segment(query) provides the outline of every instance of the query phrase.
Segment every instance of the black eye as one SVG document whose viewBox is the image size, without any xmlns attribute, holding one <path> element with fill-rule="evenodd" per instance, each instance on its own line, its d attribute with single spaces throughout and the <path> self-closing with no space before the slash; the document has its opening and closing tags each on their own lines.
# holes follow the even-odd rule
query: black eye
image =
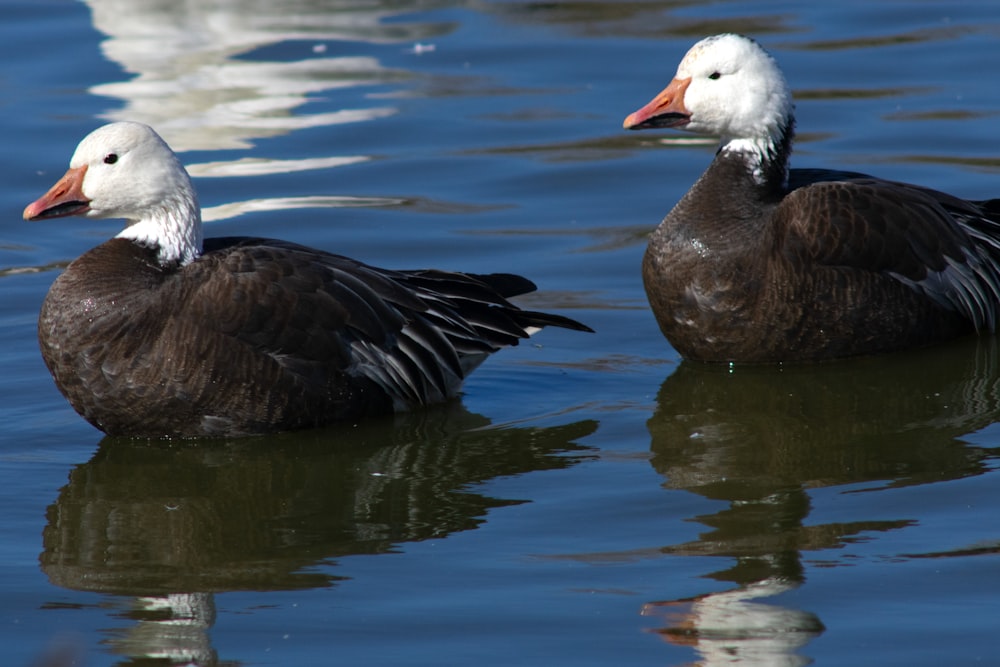
<svg viewBox="0 0 1000 667">
<path fill-rule="evenodd" d="M 716 71 L 711 74 L 710 74 L 708 78 L 712 80 L 717 80 L 721 77 L 721 73 L 717 71 Z"/>
<path fill-rule="evenodd" d="M 104 157 L 103 162 L 106 164 L 115 164 L 118 160 L 118 155 L 114 153 L 109 153 Z"/>
</svg>

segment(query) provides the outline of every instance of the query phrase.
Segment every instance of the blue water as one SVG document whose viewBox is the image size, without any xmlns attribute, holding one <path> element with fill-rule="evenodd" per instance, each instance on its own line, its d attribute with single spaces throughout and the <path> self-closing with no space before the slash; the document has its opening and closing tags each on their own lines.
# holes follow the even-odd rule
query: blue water
<svg viewBox="0 0 1000 667">
<path fill-rule="evenodd" d="M 995 340 L 963 341 L 929 350 L 802 369 L 707 368 L 680 363 L 648 312 L 638 272 L 645 236 L 709 163 L 713 145 L 670 133 L 625 133 L 620 121 L 665 86 L 685 49 L 704 35 L 735 29 L 756 36 L 781 63 L 797 97 L 796 165 L 862 170 L 975 198 L 1000 197 L 1000 4 L 926 1 L 762 2 L 438 2 L 5 0 L 0 7 L 0 126 L 3 132 L 0 246 L 0 508 L 0 637 L 5 664 L 176 665 L 948 665 L 991 664 L 1000 652 L 1000 520 L 996 519 L 1000 399 L 1000 351 Z M 117 231 L 117 223 L 70 219 L 24 224 L 19 212 L 61 175 L 78 140 L 106 120 L 127 118 L 152 123 L 178 151 L 196 179 L 210 233 L 280 236 L 389 267 L 518 272 L 541 287 L 521 303 L 582 319 L 596 335 L 547 329 L 528 344 L 497 354 L 471 377 L 460 402 L 405 417 L 244 442 L 169 445 L 106 440 L 71 410 L 51 383 L 37 350 L 34 318 L 60 266 Z"/>
</svg>

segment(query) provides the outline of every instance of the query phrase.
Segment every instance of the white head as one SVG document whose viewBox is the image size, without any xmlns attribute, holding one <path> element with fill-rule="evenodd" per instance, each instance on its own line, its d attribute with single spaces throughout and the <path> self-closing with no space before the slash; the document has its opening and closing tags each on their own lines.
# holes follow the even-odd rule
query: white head
<svg viewBox="0 0 1000 667">
<path fill-rule="evenodd" d="M 673 81 L 647 105 L 627 117 L 624 123 L 626 129 L 669 127 L 720 137 L 724 148 L 743 149 L 753 145 L 757 150 L 774 146 L 790 128 L 792 121 L 792 100 L 785 79 L 772 57 L 752 39 L 737 34 L 723 34 L 702 39 L 690 49 L 680 63 Z"/>
<path fill-rule="evenodd" d="M 179 261 L 186 264 L 201 254 L 202 228 L 198 202 L 188 174 L 172 150 L 152 128 L 135 122 L 116 122 L 97 129 L 80 142 L 70 162 L 70 169 L 48 192 L 25 209 L 24 217 L 29 220 L 78 215 L 94 218 L 124 218 L 129 224 L 118 236 L 158 249 L 161 263 Z"/>
</svg>

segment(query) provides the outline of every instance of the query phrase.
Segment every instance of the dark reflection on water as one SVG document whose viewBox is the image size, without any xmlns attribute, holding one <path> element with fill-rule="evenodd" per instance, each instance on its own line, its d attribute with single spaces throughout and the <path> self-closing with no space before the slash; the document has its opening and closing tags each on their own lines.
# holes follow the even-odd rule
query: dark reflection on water
<svg viewBox="0 0 1000 667">
<path fill-rule="evenodd" d="M 894 530 L 912 524 L 909 518 L 806 524 L 811 508 L 809 488 L 857 484 L 870 493 L 881 488 L 940 482 L 984 473 L 996 452 L 964 443 L 962 437 L 1000 420 L 1000 350 L 996 339 L 964 340 L 946 347 L 824 366 L 768 368 L 709 366 L 684 363 L 662 383 L 654 416 L 649 421 L 653 467 L 667 479 L 664 485 L 728 503 L 725 509 L 695 519 L 709 529 L 696 541 L 664 547 L 662 553 L 725 557 L 728 567 L 705 576 L 737 585 L 735 589 L 688 599 L 649 603 L 644 613 L 665 616 L 664 638 L 672 643 L 694 646 L 709 665 L 739 657 L 744 665 L 808 663 L 793 652 L 824 630 L 821 620 L 808 612 L 760 601 L 791 590 L 804 581 L 803 552 L 834 549 L 864 538 L 863 533 Z"/>
<path fill-rule="evenodd" d="M 456 402 L 439 408 L 359 425 L 254 439 L 168 443 L 106 438 L 90 461 L 75 468 L 47 513 L 41 567 L 53 583 L 67 588 L 135 597 L 124 617 L 135 623 L 110 639 L 116 652 L 135 657 L 169 656 L 173 663 L 217 664 L 206 632 L 214 621 L 214 593 L 241 590 L 287 590 L 332 586 L 338 578 L 328 567 L 339 556 L 388 552 L 401 542 L 434 538 L 479 526 L 489 508 L 521 503 L 470 492 L 469 486 L 500 476 L 570 466 L 586 451 L 572 442 L 596 430 L 596 422 L 586 421 L 549 428 L 489 428 L 488 419 L 467 412 Z"/>
</svg>

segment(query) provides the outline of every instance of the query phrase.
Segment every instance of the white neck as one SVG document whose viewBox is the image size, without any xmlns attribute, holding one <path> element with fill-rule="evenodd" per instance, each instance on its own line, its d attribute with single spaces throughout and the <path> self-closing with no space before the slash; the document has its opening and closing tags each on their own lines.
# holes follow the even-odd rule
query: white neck
<svg viewBox="0 0 1000 667">
<path fill-rule="evenodd" d="M 767 155 L 773 155 L 774 145 L 770 138 L 758 138 L 756 139 L 734 139 L 723 142 L 720 146 L 720 152 L 739 154 L 747 163 L 756 182 L 762 185 L 764 178 L 763 164 Z"/>
<path fill-rule="evenodd" d="M 175 262 L 185 265 L 197 258 L 202 252 L 203 234 L 200 207 L 192 190 L 182 191 L 170 199 L 163 201 L 155 208 L 147 211 L 141 219 L 129 222 L 128 226 L 118 234 L 117 238 L 129 239 L 146 246 L 158 249 L 158 261 L 163 265 Z"/>
<path fill-rule="evenodd" d="M 777 166 L 780 170 L 781 186 L 786 188 L 788 180 L 788 156 L 791 146 L 792 120 L 788 120 L 784 126 L 769 128 L 769 133 L 753 138 L 722 138 L 718 152 L 739 156 L 747 165 L 755 182 L 759 185 L 765 185 L 769 177 L 773 179 L 776 175 L 773 170 Z"/>
</svg>

